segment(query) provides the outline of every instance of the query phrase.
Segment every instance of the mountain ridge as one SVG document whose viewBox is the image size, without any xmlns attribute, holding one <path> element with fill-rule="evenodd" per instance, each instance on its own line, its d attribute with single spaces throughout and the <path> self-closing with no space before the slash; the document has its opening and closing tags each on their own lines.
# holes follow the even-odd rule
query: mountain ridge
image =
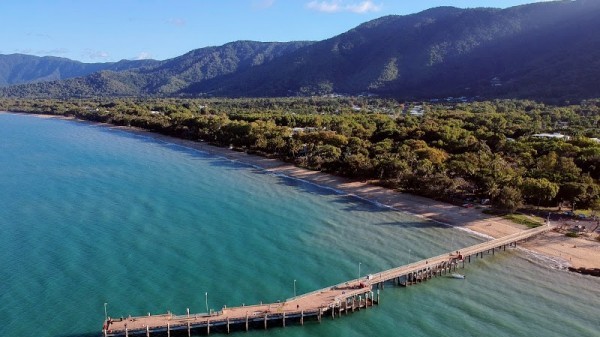
<svg viewBox="0 0 600 337">
<path fill-rule="evenodd" d="M 592 33 L 600 30 L 600 2 L 587 0 L 532 3 L 505 9 L 487 8 L 460 9 L 453 7 L 438 7 L 410 15 L 390 15 L 366 22 L 346 32 L 322 41 L 276 42 L 236 41 L 220 46 L 197 49 L 178 57 L 140 68 L 117 72 L 108 71 L 70 80 L 32 84 L 1 89 L 0 96 L 180 96 L 186 97 L 211 96 L 242 97 L 370 93 L 404 99 L 455 96 L 471 96 L 555 99 L 565 100 L 600 97 L 600 90 L 594 84 L 600 77 L 600 35 Z"/>
<path fill-rule="evenodd" d="M 159 61 L 151 60 L 122 60 L 117 62 L 95 63 L 85 63 L 65 58 L 52 56 L 36 56 L 17 53 L 12 54 L 0 54 L 0 87 L 22 84 L 66 79 L 76 77 L 85 76 L 99 71 L 106 70 L 120 71 L 152 65 Z"/>
</svg>

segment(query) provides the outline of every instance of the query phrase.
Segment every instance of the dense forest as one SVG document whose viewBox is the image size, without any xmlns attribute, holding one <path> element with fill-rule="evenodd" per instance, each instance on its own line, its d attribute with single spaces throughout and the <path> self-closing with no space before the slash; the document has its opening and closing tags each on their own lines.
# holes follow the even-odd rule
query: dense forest
<svg viewBox="0 0 600 337">
<path fill-rule="evenodd" d="M 0 110 L 41 113 L 76 117 L 86 120 L 137 127 L 172 136 L 229 147 L 235 150 L 281 159 L 306 168 L 369 181 L 412 193 L 457 203 L 468 198 L 488 199 L 497 209 L 513 211 L 525 203 L 536 206 L 556 206 L 560 203 L 571 208 L 599 208 L 600 192 L 600 130 L 597 125 L 600 118 L 600 100 L 583 101 L 579 105 L 553 106 L 526 100 L 501 100 L 481 102 L 401 103 L 391 100 L 361 97 L 252 99 L 156 99 L 34 100 L 0 99 Z"/>
</svg>

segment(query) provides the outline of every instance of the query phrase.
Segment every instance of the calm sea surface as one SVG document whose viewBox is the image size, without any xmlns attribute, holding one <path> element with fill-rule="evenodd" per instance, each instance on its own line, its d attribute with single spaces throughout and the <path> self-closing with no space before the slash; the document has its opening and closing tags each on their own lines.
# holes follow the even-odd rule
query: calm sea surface
<svg viewBox="0 0 600 337">
<path fill-rule="evenodd" d="M 377 206 L 303 182 L 279 176 L 190 149 L 131 134 L 82 123 L 37 118 L 23 115 L 0 114 L 0 337 L 53 336 L 99 336 L 106 302 L 109 317 L 156 313 L 205 312 L 205 292 L 211 309 L 292 298 L 295 284 L 299 294 L 358 277 L 359 261 L 362 276 L 482 241 L 478 237 Z M 381 306 L 339 319 L 301 326 L 250 332 L 247 336 L 600 336 L 600 279 L 551 270 L 523 252 L 512 250 L 472 262 L 465 270 L 467 280 L 438 278 L 418 286 L 406 288 L 388 287 L 381 293 Z"/>
</svg>

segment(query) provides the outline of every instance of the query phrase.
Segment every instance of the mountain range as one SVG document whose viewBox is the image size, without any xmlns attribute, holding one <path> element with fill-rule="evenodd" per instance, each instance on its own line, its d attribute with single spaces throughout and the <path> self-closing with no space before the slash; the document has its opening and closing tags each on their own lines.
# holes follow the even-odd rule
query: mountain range
<svg viewBox="0 0 600 337">
<path fill-rule="evenodd" d="M 22 54 L 12 54 L 8 55 L 0 55 L 0 87 L 21 84 L 50 81 L 60 80 L 84 76 L 100 71 L 108 70 L 113 71 L 121 71 L 155 65 L 159 61 L 151 60 L 123 60 L 118 62 L 106 63 L 84 63 L 64 58 L 47 56 L 40 57 Z"/>
<path fill-rule="evenodd" d="M 542 2 L 503 9 L 486 8 L 464 9 L 441 7 L 406 16 L 388 16 L 367 22 L 343 34 L 318 42 L 267 42 L 237 41 L 217 47 L 201 48 L 175 58 L 163 61 L 147 61 L 136 66 L 135 61 L 122 61 L 88 75 L 70 79 L 18 85 L 0 89 L 0 96 L 65 97 L 126 96 L 175 96 L 192 97 L 207 96 L 252 97 L 327 94 L 335 93 L 354 94 L 368 93 L 403 99 L 455 96 L 475 96 L 567 100 L 600 97 L 600 19 L 600 1 L 594 0 Z M 37 81 L 52 78 L 34 64 L 29 71 L 22 70 L 19 74 L 41 74 L 38 78 L 23 75 L 20 80 Z M 0 80 L 5 73 L 19 73 L 0 59 Z M 71 64 L 72 72 L 58 71 L 63 77 L 76 73 L 77 67 Z"/>
</svg>

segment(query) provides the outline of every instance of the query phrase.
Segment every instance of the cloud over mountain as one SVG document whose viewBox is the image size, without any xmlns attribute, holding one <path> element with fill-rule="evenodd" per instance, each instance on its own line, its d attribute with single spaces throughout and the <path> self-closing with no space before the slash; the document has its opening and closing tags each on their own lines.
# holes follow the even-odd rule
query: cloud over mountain
<svg viewBox="0 0 600 337">
<path fill-rule="evenodd" d="M 330 13 L 345 12 L 351 12 L 360 14 L 370 12 L 376 12 L 380 10 L 382 5 L 376 4 L 370 0 L 360 2 L 356 2 L 350 3 L 347 1 L 339 0 L 321 1 L 315 0 L 307 3 L 306 6 L 308 9 L 320 12 Z"/>
</svg>

